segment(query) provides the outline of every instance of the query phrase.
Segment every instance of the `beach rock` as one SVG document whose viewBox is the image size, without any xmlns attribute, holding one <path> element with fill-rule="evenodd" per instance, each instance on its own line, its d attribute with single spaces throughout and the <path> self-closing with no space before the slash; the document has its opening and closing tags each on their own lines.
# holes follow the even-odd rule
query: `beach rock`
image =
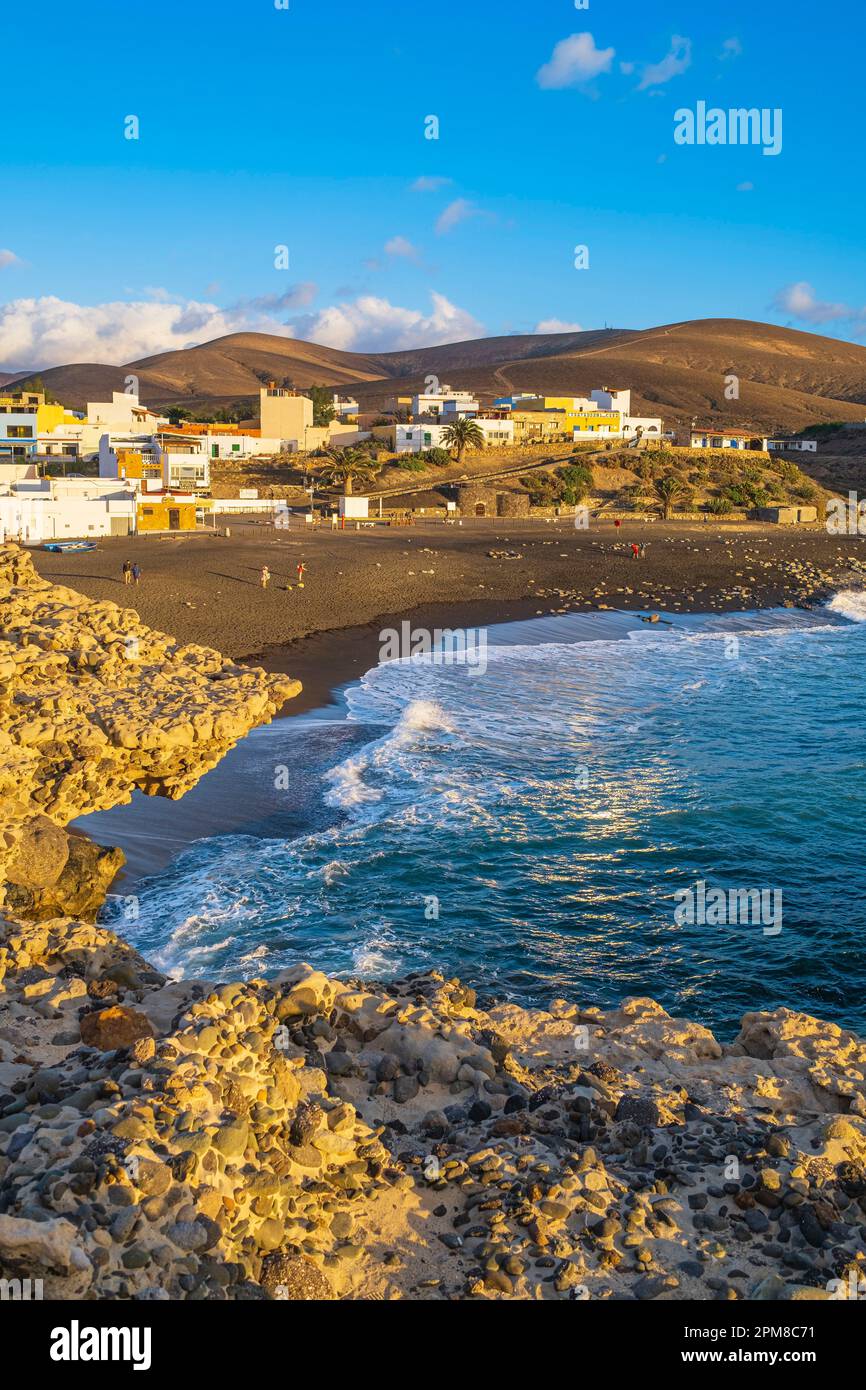
<svg viewBox="0 0 866 1390">
<path fill-rule="evenodd" d="M 146 1015 L 134 1009 L 119 1005 L 100 1011 L 86 1014 L 81 1021 L 81 1035 L 83 1043 L 104 1051 L 129 1047 L 142 1039 L 151 1039 L 155 1036 L 152 1026 Z"/>
</svg>

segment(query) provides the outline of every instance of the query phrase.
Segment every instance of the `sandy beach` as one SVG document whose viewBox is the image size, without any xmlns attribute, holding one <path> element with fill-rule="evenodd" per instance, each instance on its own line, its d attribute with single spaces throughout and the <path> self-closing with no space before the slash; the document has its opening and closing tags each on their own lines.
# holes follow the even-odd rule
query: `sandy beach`
<svg viewBox="0 0 866 1390">
<path fill-rule="evenodd" d="M 148 626 L 301 679 L 305 693 L 289 705 L 292 714 L 324 703 L 331 688 L 360 675 L 378 661 L 380 630 L 407 615 L 420 627 L 474 627 L 555 612 L 610 608 L 677 612 L 740 610 L 810 602 L 856 578 L 858 562 L 866 560 L 863 538 L 829 536 L 823 529 L 678 522 L 594 522 L 584 531 L 565 519 L 558 522 L 467 522 L 461 527 L 436 524 L 339 532 L 277 529 L 263 523 L 232 523 L 230 538 L 200 532 L 190 536 L 101 540 L 95 553 L 60 555 L 33 549 L 32 556 L 40 575 L 93 597 L 133 606 Z M 138 589 L 123 589 L 121 567 L 127 557 L 140 563 L 144 576 Z M 632 560 L 631 542 L 647 546 L 644 560 Z M 265 563 L 273 576 L 266 592 L 258 581 Z M 297 564 L 306 565 L 303 588 L 297 585 Z"/>
</svg>

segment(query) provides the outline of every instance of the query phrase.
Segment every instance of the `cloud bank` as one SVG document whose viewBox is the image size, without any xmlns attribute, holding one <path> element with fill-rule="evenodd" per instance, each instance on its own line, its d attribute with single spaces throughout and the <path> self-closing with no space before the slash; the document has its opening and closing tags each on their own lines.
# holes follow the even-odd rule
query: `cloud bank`
<svg viewBox="0 0 866 1390">
<path fill-rule="evenodd" d="M 484 328 L 469 312 L 458 307 L 442 295 L 433 291 L 429 310 L 398 306 L 381 297 L 364 296 L 308 313 L 285 317 L 286 312 L 303 308 L 315 298 L 316 286 L 305 283 L 292 286 L 281 295 L 266 295 L 239 301 L 227 309 L 206 301 L 153 299 L 82 305 L 54 296 L 18 299 L 0 306 L 0 369 L 17 370 L 23 362 L 40 369 L 77 362 L 95 362 L 119 365 L 239 332 L 257 332 L 296 337 L 347 350 L 383 351 L 425 346 L 481 336 Z"/>
</svg>

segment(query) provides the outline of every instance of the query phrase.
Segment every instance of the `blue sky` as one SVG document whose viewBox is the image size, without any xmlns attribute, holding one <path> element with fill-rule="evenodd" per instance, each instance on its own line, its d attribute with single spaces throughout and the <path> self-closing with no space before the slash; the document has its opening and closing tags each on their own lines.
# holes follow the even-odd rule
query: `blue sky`
<svg viewBox="0 0 866 1390">
<path fill-rule="evenodd" d="M 861 341 L 866 333 L 866 271 L 862 254 L 862 8 L 841 0 L 824 12 L 799 0 L 731 0 L 723 6 L 598 0 L 579 10 L 572 0 L 442 0 L 433 7 L 384 0 L 290 0 L 286 10 L 267 0 L 194 0 L 133 6 L 94 0 L 81 7 L 45 0 L 36 15 L 21 8 L 5 20 L 5 49 L 23 60 L 4 64 L 4 193 L 0 223 L 0 369 L 32 368 L 76 360 L 122 361 L 244 329 L 290 333 L 343 348 L 372 351 L 564 325 L 642 327 L 686 318 L 725 316 L 766 320 Z M 753 146 L 681 146 L 674 142 L 674 113 L 703 101 L 710 107 L 782 108 L 784 146 L 776 158 Z M 574 269 L 576 245 L 589 247 L 589 270 Z M 425 117 L 438 116 L 439 140 L 425 139 Z M 275 247 L 289 247 L 289 269 L 275 268 Z M 139 139 L 123 138 L 129 115 L 139 118 Z"/>
</svg>

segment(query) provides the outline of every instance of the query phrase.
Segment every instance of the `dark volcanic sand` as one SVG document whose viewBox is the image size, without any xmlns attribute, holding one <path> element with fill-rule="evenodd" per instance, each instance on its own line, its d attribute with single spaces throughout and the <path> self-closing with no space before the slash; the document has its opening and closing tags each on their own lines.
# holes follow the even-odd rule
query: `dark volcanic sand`
<svg viewBox="0 0 866 1390">
<path fill-rule="evenodd" d="M 559 522 L 468 521 L 461 527 L 432 523 L 399 529 L 377 528 L 333 533 L 330 529 L 281 531 L 267 524 L 231 524 L 231 539 L 206 533 L 162 538 L 101 539 L 95 552 L 62 556 L 33 549 L 33 558 L 42 576 L 95 597 L 133 606 L 151 627 L 299 677 L 305 686 L 304 696 L 288 706 L 292 713 L 325 703 L 331 688 L 359 676 L 378 661 L 380 630 L 408 615 L 417 627 L 473 627 L 565 609 L 589 609 L 598 606 L 677 612 L 757 608 L 804 601 L 851 580 L 851 560 L 866 558 L 862 537 L 832 537 L 820 528 L 801 529 L 741 524 L 625 522 L 618 532 L 611 522 L 592 522 L 589 530 L 578 530 L 567 518 Z M 119 575 L 125 558 L 139 561 L 144 579 L 137 590 L 123 588 Z M 300 559 L 307 565 L 304 588 L 288 589 Z M 632 561 L 630 541 L 646 542 L 646 560 Z M 266 562 L 273 576 L 267 593 L 259 586 L 259 571 Z M 490 558 L 488 550 L 515 550 L 520 559 Z"/>
</svg>

